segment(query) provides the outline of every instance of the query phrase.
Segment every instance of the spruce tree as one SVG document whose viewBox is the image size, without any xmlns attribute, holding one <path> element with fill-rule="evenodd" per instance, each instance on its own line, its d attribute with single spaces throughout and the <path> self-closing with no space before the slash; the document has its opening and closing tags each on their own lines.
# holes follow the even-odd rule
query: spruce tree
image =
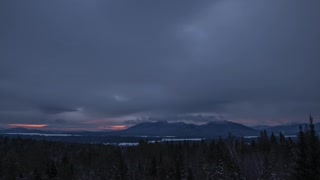
<svg viewBox="0 0 320 180">
<path fill-rule="evenodd" d="M 295 177 L 298 179 L 304 179 L 313 180 L 320 179 L 319 148 L 319 142 L 318 138 L 316 134 L 315 127 L 313 123 L 313 119 L 310 115 L 309 122 L 309 126 L 307 126 L 305 131 L 303 133 L 301 125 L 298 137 L 298 154 L 295 171 Z"/>
<path fill-rule="evenodd" d="M 302 129 L 302 126 L 300 126 L 299 129 L 300 129 L 299 131 L 297 143 L 298 149 L 297 159 L 296 164 L 295 171 L 294 176 L 295 174 L 296 179 L 302 179 L 305 177 L 306 177 L 307 166 L 307 162 L 306 147 L 305 134 Z"/>
<path fill-rule="evenodd" d="M 312 116 L 310 116 L 309 121 L 310 122 L 309 127 L 308 147 L 307 152 L 308 157 L 307 159 L 309 167 L 310 176 L 313 177 L 315 178 L 313 179 L 320 179 L 319 166 L 319 141 L 315 131 L 315 127 L 313 123 L 313 119 Z"/>
</svg>

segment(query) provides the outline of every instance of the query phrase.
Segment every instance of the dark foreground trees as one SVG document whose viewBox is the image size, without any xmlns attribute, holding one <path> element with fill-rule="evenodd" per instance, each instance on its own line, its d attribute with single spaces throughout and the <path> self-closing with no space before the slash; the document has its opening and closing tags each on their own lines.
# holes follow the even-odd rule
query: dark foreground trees
<svg viewBox="0 0 320 180">
<path fill-rule="evenodd" d="M 28 139 L 0 137 L 0 179 L 106 179 L 132 180 L 184 179 L 190 180 L 197 179 L 300 179 L 319 179 L 319 141 L 316 134 L 312 119 L 310 117 L 310 124 L 306 127 L 301 127 L 298 138 L 294 140 L 287 138 L 282 134 L 269 134 L 263 130 L 259 137 L 251 141 L 229 135 L 228 139 L 219 139 L 208 142 L 155 143 L 151 144 L 141 141 L 138 147 L 121 147 L 86 144 L 68 144 L 44 141 L 37 141 Z"/>
<path fill-rule="evenodd" d="M 319 140 L 316 134 L 315 128 L 312 117 L 310 116 L 309 122 L 310 120 L 309 126 L 304 127 L 304 131 L 302 126 L 300 126 L 300 130 L 298 135 L 297 144 L 298 149 L 297 153 L 297 157 L 294 175 L 296 179 L 301 179 L 316 180 L 320 179 L 320 154 Z"/>
</svg>

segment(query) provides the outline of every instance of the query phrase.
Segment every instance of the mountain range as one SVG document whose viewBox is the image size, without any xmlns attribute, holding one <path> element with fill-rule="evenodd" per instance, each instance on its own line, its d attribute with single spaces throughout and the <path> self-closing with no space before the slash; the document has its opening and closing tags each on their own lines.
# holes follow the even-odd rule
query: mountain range
<svg viewBox="0 0 320 180">
<path fill-rule="evenodd" d="M 276 126 L 272 126 L 264 128 L 266 131 L 270 133 L 273 132 L 277 134 L 278 133 L 282 133 L 286 135 L 297 135 L 299 131 L 300 127 L 301 126 L 303 130 L 307 128 L 308 128 L 309 124 L 307 123 L 293 123 L 291 124 L 285 124 Z M 320 134 L 320 123 L 315 123 L 314 125 L 317 133 Z"/>
<path fill-rule="evenodd" d="M 169 123 L 165 121 L 160 121 L 156 122 L 146 122 L 138 124 L 129 128 L 125 130 L 115 132 L 123 135 L 138 136 L 165 136 L 188 137 L 203 137 L 210 138 L 222 136 L 220 137 L 226 137 L 230 133 L 236 136 L 247 136 L 258 135 L 258 131 L 252 128 L 237 123 L 226 121 L 213 121 L 206 124 L 201 125 L 189 124 L 182 122 Z"/>
<path fill-rule="evenodd" d="M 161 136 L 190 137 L 213 138 L 220 137 L 218 136 L 225 137 L 230 133 L 234 136 L 257 136 L 261 130 L 265 130 L 269 133 L 274 132 L 275 134 L 282 133 L 285 135 L 297 135 L 300 125 L 304 128 L 309 125 L 307 123 L 299 124 L 287 124 L 275 126 L 259 126 L 249 127 L 238 123 L 227 121 L 212 121 L 202 125 L 190 124 L 182 122 L 175 122 L 171 123 L 164 121 L 160 121 L 156 122 L 145 122 L 137 124 L 125 130 L 117 131 L 107 131 L 89 132 L 85 131 L 81 132 L 62 132 L 74 135 L 97 136 Z M 13 128 L 11 129 L 0 129 L 0 133 L 4 134 L 11 133 L 37 133 L 41 134 L 48 133 L 53 134 L 62 133 L 60 132 L 51 131 L 43 130 L 31 129 L 17 128 Z M 320 123 L 316 123 L 315 128 L 317 132 L 320 132 Z"/>
</svg>

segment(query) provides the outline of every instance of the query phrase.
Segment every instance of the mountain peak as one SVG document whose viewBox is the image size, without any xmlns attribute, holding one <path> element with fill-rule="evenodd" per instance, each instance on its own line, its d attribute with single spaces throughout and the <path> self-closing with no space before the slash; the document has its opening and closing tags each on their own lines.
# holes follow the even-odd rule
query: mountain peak
<svg viewBox="0 0 320 180">
<path fill-rule="evenodd" d="M 231 123 L 230 121 L 224 120 L 213 120 L 215 121 L 211 121 L 206 124 L 218 124 Z"/>
<path fill-rule="evenodd" d="M 170 136 L 193 137 L 212 137 L 227 136 L 229 132 L 235 135 L 241 136 L 246 135 L 256 135 L 258 134 L 256 130 L 250 128 L 243 125 L 231 122 L 224 120 L 219 121 L 213 121 L 208 123 L 204 125 L 188 124 L 184 122 L 178 122 L 168 123 L 167 121 L 149 122 L 141 123 L 131 127 L 125 130 L 121 131 L 121 133 L 132 135 L 138 135 L 159 136 Z"/>
<path fill-rule="evenodd" d="M 168 124 L 168 122 L 166 121 L 158 121 L 153 123 L 157 124 Z"/>
</svg>

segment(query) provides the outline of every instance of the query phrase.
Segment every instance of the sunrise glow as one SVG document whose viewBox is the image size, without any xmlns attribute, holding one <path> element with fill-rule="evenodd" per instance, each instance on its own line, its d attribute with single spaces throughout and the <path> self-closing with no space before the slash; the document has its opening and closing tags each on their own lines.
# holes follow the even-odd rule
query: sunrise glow
<svg viewBox="0 0 320 180">
<path fill-rule="evenodd" d="M 127 129 L 127 127 L 123 125 L 116 125 L 114 126 L 108 126 L 98 127 L 98 129 L 105 130 L 113 130 L 114 131 L 123 130 Z"/>
<path fill-rule="evenodd" d="M 47 127 L 47 124 L 8 124 L 9 127 L 14 128 L 20 128 L 35 129 L 39 129 Z"/>
</svg>

